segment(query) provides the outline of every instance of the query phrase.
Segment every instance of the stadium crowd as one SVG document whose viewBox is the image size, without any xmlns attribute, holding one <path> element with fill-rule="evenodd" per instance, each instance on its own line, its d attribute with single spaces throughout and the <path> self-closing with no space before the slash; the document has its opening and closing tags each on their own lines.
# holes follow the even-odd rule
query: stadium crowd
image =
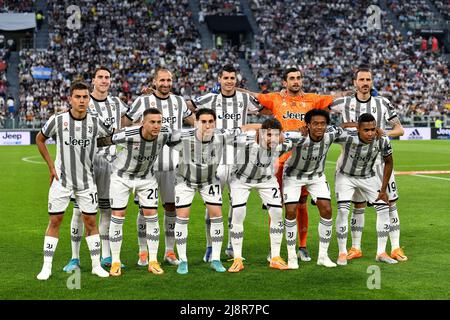
<svg viewBox="0 0 450 320">
<path fill-rule="evenodd" d="M 202 48 L 187 0 L 159 1 L 135 1 L 107 3 L 84 0 L 79 3 L 82 17 L 82 32 L 66 28 L 67 16 L 64 9 L 71 4 L 69 0 L 59 1 L 48 1 L 48 22 L 50 30 L 50 43 L 47 51 L 25 50 L 20 51 L 20 107 L 18 111 L 20 126 L 40 126 L 54 112 L 65 108 L 67 92 L 73 79 L 82 78 L 89 82 L 94 68 L 99 65 L 111 66 L 113 73 L 111 92 L 130 105 L 143 86 L 149 84 L 156 66 L 164 66 L 174 72 L 174 92 L 190 99 L 210 91 L 216 82 L 218 69 L 222 64 L 231 63 L 239 69 L 237 49 L 224 47 L 220 50 L 209 50 Z M 300 65 L 304 72 L 305 88 L 313 92 L 331 93 L 352 88 L 352 73 L 356 65 L 369 64 L 375 70 L 374 83 L 379 93 L 385 96 L 398 106 L 400 115 L 428 114 L 432 111 L 449 112 L 444 106 L 449 100 L 449 81 L 448 68 L 440 53 L 422 49 L 423 39 L 411 35 L 407 39 L 393 26 L 382 11 L 380 30 L 367 30 L 365 11 L 373 2 L 364 1 L 341 0 L 330 3 L 317 1 L 313 7 L 310 2 L 254 0 L 249 3 L 262 33 L 255 36 L 256 49 L 244 48 L 253 72 L 262 92 L 281 90 L 281 70 L 290 65 Z M 202 10 L 223 14 L 240 12 L 239 1 L 220 2 L 209 0 L 200 2 Z M 39 66 L 52 68 L 51 80 L 35 80 L 31 73 L 32 67 Z M 405 7 L 393 1 L 389 1 L 393 11 Z M 246 79 L 240 78 L 240 86 L 245 86 Z M 422 6 L 422 1 L 413 1 L 413 5 Z M 4 87 L 0 79 L 0 91 Z"/>
<path fill-rule="evenodd" d="M 262 91 L 278 91 L 281 87 L 280 72 L 286 64 L 303 66 L 305 87 L 311 91 L 327 93 L 353 88 L 352 76 L 355 66 L 368 63 L 375 70 L 374 83 L 379 93 L 388 98 L 397 105 L 399 114 L 404 115 L 416 112 L 426 114 L 437 108 L 443 113 L 449 112 L 443 106 L 449 99 L 449 80 L 448 67 L 440 55 L 420 50 L 421 39 L 411 36 L 407 39 L 393 27 L 385 13 L 381 13 L 381 29 L 367 30 L 365 10 L 373 3 L 369 1 L 361 1 L 341 0 L 330 3 L 318 2 L 312 6 L 311 1 L 293 2 L 275 2 L 265 0 L 251 1 L 251 8 L 262 33 L 256 40 L 258 44 L 256 49 L 251 51 L 250 63 L 255 77 Z"/>
<path fill-rule="evenodd" d="M 34 10 L 34 1 L 30 0 L 0 0 L 0 13 L 7 12 L 33 12 Z"/>
<path fill-rule="evenodd" d="M 210 15 L 231 15 L 242 14 L 239 0 L 229 0 L 225 1 L 209 0 L 199 0 L 200 7 L 200 11 L 203 16 Z"/>
<path fill-rule="evenodd" d="M 396 0 L 388 0 L 387 4 L 392 11 L 403 26 L 407 27 L 407 23 L 436 23 L 441 22 L 439 18 L 432 11 L 428 1 L 424 0 L 413 0 L 408 2 Z"/>
<path fill-rule="evenodd" d="M 157 66 L 164 66 L 174 72 L 174 92 L 189 99 L 207 92 L 214 86 L 220 66 L 229 62 L 234 63 L 235 67 L 239 66 L 236 52 L 225 50 L 220 51 L 203 49 L 186 0 L 177 0 L 169 2 L 147 2 L 137 1 L 106 3 L 94 3 L 86 0 L 79 4 L 83 18 L 82 32 L 66 29 L 67 18 L 62 12 L 71 3 L 67 1 L 49 1 L 48 9 L 50 32 L 50 43 L 47 51 L 30 50 L 21 50 L 20 85 L 21 106 L 19 112 L 21 124 L 40 126 L 54 111 L 65 107 L 68 90 L 73 79 L 82 78 L 89 82 L 94 68 L 99 65 L 110 65 L 113 71 L 111 93 L 118 96 L 129 105 L 134 100 L 143 86 L 149 83 Z M 34 80 L 30 69 L 37 66 L 52 68 L 51 80 Z M 26 120 L 27 112 L 31 121 Z"/>
<path fill-rule="evenodd" d="M 450 2 L 447 0 L 432 0 L 433 3 L 442 16 L 447 22 L 450 21 Z"/>
</svg>

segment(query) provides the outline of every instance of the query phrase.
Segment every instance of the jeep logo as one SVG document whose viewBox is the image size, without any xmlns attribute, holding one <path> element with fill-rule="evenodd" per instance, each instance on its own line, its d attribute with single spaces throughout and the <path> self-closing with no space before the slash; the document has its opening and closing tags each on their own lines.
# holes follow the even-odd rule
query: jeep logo
<svg viewBox="0 0 450 320">
<path fill-rule="evenodd" d="M 90 145 L 90 140 L 88 139 L 76 139 L 70 136 L 68 141 L 65 142 L 65 145 L 76 146 L 78 145 L 84 148 Z"/>
<path fill-rule="evenodd" d="M 242 115 L 237 113 L 230 113 L 232 114 L 226 113 L 224 112 L 223 114 L 219 114 L 218 117 L 219 119 L 226 120 L 232 120 L 237 121 L 241 119 L 242 117 Z"/>
</svg>

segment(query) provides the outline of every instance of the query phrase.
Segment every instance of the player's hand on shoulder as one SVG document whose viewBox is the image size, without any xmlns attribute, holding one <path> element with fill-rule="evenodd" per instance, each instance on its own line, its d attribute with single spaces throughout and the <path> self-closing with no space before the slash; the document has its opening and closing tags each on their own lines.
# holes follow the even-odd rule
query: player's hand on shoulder
<svg viewBox="0 0 450 320">
<path fill-rule="evenodd" d="M 376 135 L 377 139 L 379 139 L 384 136 L 386 136 L 386 134 L 384 130 L 378 127 L 376 129 Z"/>
<path fill-rule="evenodd" d="M 153 87 L 151 87 L 143 86 L 141 90 L 141 94 L 147 94 L 149 95 L 154 93 L 155 91 Z"/>
</svg>

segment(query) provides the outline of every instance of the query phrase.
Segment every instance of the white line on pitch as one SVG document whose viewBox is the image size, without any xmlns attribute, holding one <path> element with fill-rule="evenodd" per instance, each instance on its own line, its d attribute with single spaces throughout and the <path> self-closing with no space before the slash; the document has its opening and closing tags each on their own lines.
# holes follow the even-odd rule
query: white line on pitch
<svg viewBox="0 0 450 320">
<path fill-rule="evenodd" d="M 40 158 L 40 156 L 31 156 L 29 157 L 25 157 L 20 160 L 22 160 L 26 162 L 40 164 L 45 164 L 45 162 L 41 161 L 37 161 L 31 160 L 29 159 L 36 158 Z"/>
<path fill-rule="evenodd" d="M 450 178 L 437 177 L 433 176 L 423 175 L 417 174 L 412 175 L 410 176 L 415 176 L 420 177 L 434 179 L 445 180 L 450 181 Z"/>
</svg>

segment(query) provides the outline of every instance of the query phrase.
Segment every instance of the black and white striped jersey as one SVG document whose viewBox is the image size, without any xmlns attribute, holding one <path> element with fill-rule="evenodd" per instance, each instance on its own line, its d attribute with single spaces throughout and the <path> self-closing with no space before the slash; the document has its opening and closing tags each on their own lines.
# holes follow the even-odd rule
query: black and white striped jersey
<svg viewBox="0 0 450 320">
<path fill-rule="evenodd" d="M 348 131 L 346 135 L 334 141 L 343 147 L 337 162 L 337 170 L 342 173 L 353 177 L 364 178 L 374 177 L 375 173 L 373 167 L 379 154 L 383 157 L 389 156 L 392 152 L 392 148 L 388 137 L 384 136 L 378 139 L 374 139 L 372 142 L 367 144 L 361 141 L 357 131 Z"/>
<path fill-rule="evenodd" d="M 56 171 L 61 181 L 62 186 L 77 191 L 88 189 L 94 186 L 93 175 L 93 162 L 94 156 L 97 151 L 97 137 L 111 135 L 112 131 L 100 118 L 95 115 L 89 113 L 82 119 L 74 119 L 70 111 L 67 111 L 59 114 L 52 115 L 41 130 L 42 134 L 46 137 L 56 136 L 56 145 L 57 147 L 55 165 Z"/>
<path fill-rule="evenodd" d="M 216 173 L 222 158 L 222 155 L 226 146 L 234 143 L 234 138 L 242 132 L 239 128 L 236 129 L 215 129 L 210 141 L 201 141 L 196 137 L 197 129 L 182 132 L 178 142 L 173 148 L 180 153 L 180 158 L 177 170 L 177 181 L 184 181 L 190 187 L 196 187 L 200 188 L 211 183 L 218 181 Z M 176 139 L 174 136 L 173 143 L 176 143 Z"/>
<path fill-rule="evenodd" d="M 216 127 L 220 129 L 230 129 L 240 127 L 243 125 L 247 124 L 247 112 L 258 112 L 263 108 L 256 99 L 247 93 L 236 91 L 234 95 L 230 96 L 226 96 L 221 93 L 209 93 L 195 99 L 193 102 L 196 108 L 208 108 L 214 110 L 217 116 L 216 123 Z M 234 164 L 234 160 L 236 155 L 236 151 L 233 145 L 229 145 L 223 154 L 223 164 Z"/>
<path fill-rule="evenodd" d="M 101 119 L 107 124 L 110 124 L 112 128 L 116 130 L 120 129 L 121 117 L 127 113 L 128 108 L 125 104 L 121 99 L 117 97 L 107 96 L 107 98 L 103 100 L 97 100 L 91 94 L 90 98 L 89 109 L 90 112 L 98 114 Z M 95 156 L 102 156 L 111 162 L 114 158 L 116 154 L 116 146 L 112 145 L 111 146 L 103 147 L 99 148 L 98 152 Z"/>
<path fill-rule="evenodd" d="M 162 151 L 164 146 L 171 140 L 171 134 L 169 130 L 161 131 L 157 137 L 153 140 L 146 140 L 142 135 L 143 126 L 135 126 L 133 127 L 128 127 L 112 136 L 112 142 L 117 145 L 118 145 L 124 148 L 119 151 L 113 162 L 113 171 L 120 177 L 124 177 L 131 180 L 140 179 L 145 179 L 154 174 L 153 167 L 159 155 Z"/>
<path fill-rule="evenodd" d="M 162 112 L 162 125 L 173 130 L 181 130 L 183 125 L 183 120 L 191 115 L 192 113 L 187 107 L 186 103 L 182 97 L 171 94 L 167 99 L 161 99 L 153 94 L 151 95 L 144 95 L 137 98 L 133 103 L 126 115 L 131 121 L 135 122 L 141 119 L 144 111 L 150 108 L 156 108 Z M 170 171 L 175 169 L 178 162 L 178 153 L 171 150 L 166 146 L 165 146 L 157 161 L 157 167 L 154 168 L 159 171 Z"/>
<path fill-rule="evenodd" d="M 290 177 L 296 177 L 299 179 L 306 179 L 311 180 L 315 178 L 321 177 L 324 173 L 326 158 L 331 144 L 341 137 L 346 135 L 345 131 L 342 128 L 333 126 L 329 126 L 326 131 L 323 138 L 319 141 L 313 141 L 308 134 L 308 136 L 303 136 L 294 144 L 292 153 L 284 165 L 284 175 Z M 289 137 L 289 133 L 285 134 Z"/>
</svg>

